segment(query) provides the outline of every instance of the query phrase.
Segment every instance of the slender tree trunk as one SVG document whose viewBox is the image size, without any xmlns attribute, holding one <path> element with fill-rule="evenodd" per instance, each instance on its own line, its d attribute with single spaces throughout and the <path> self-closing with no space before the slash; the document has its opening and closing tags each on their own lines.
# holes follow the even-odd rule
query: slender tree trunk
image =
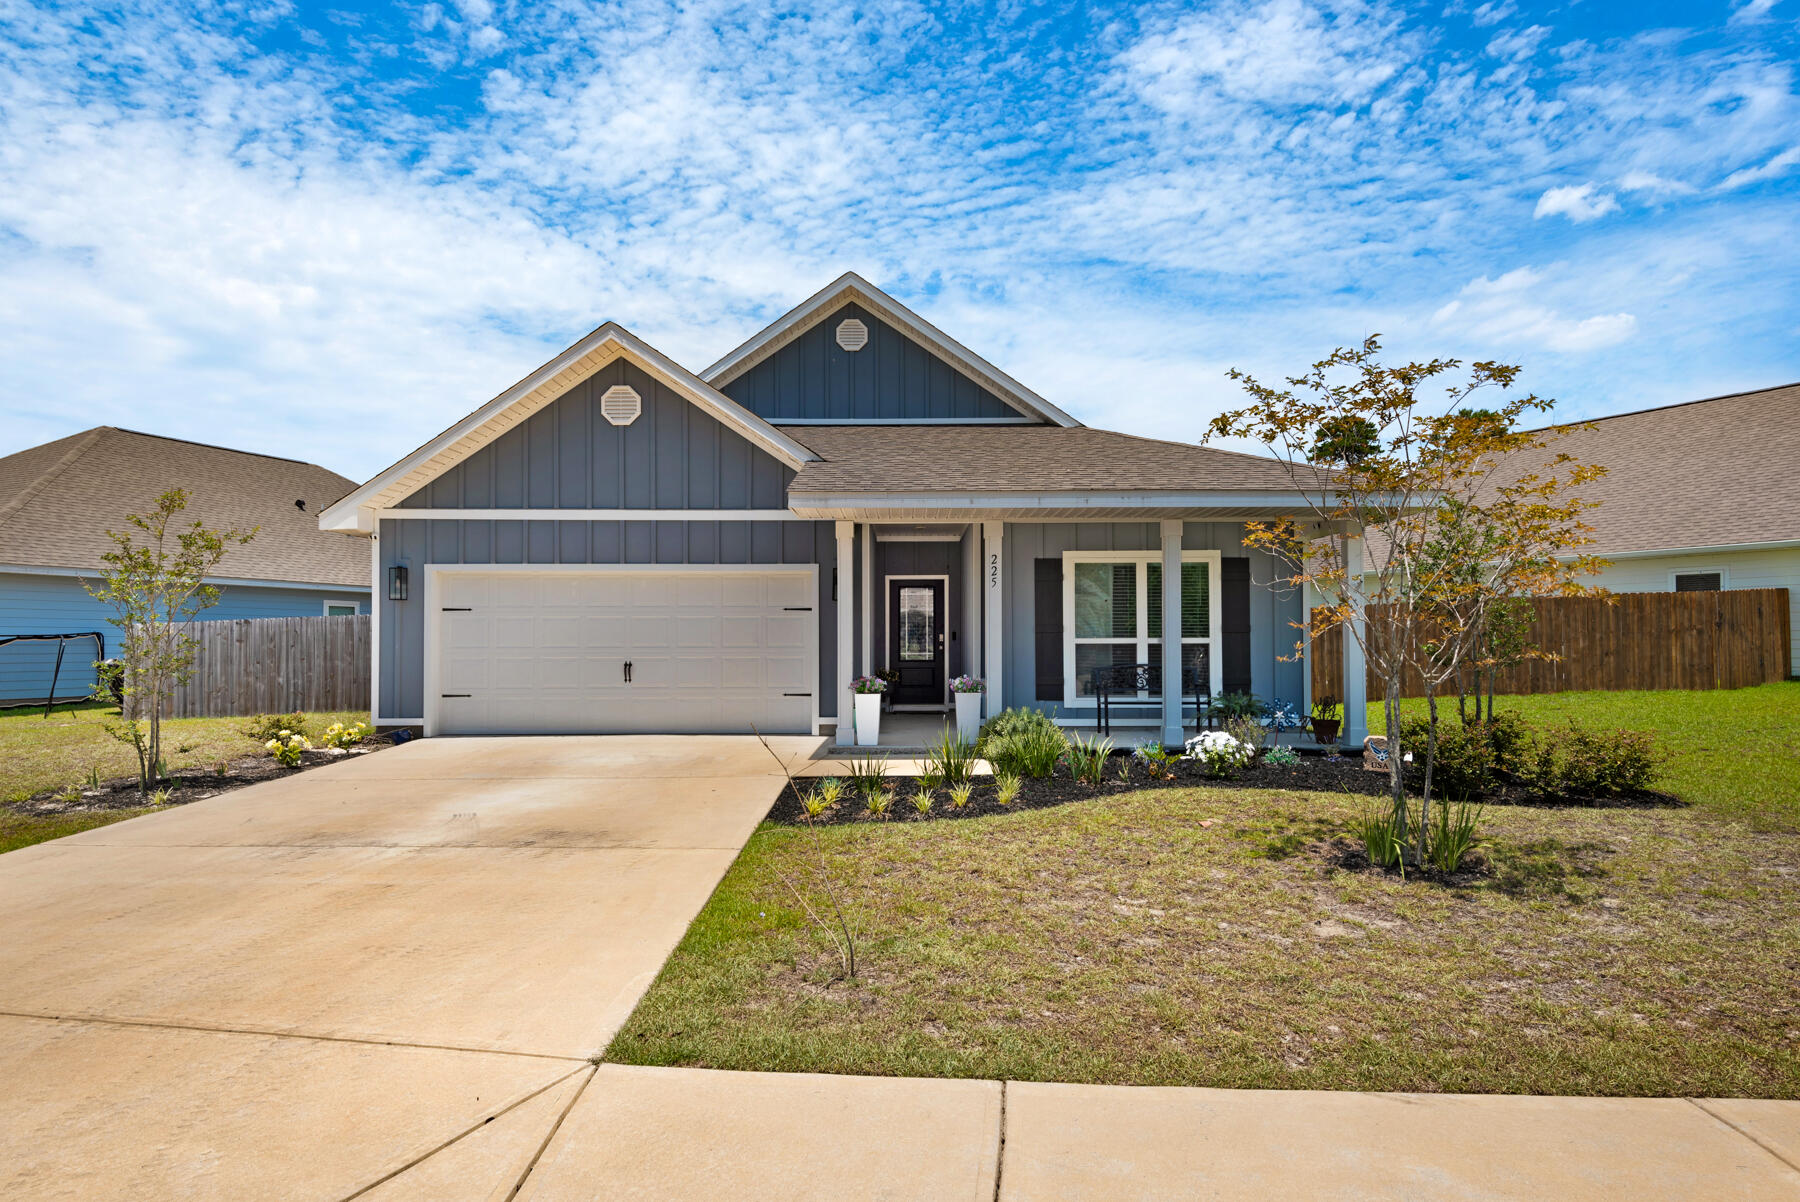
<svg viewBox="0 0 1800 1202">
<path fill-rule="evenodd" d="M 1416 837 L 1416 863 L 1425 863 L 1433 771 L 1435 764 L 1439 716 L 1435 691 L 1427 688 L 1429 719 L 1422 793 Z"/>
<path fill-rule="evenodd" d="M 1400 687 L 1398 679 L 1390 675 L 1384 699 L 1384 710 L 1387 730 L 1386 737 L 1391 801 L 1394 815 L 1398 822 L 1403 837 L 1406 829 L 1407 807 L 1401 763 L 1400 716 Z"/>
</svg>

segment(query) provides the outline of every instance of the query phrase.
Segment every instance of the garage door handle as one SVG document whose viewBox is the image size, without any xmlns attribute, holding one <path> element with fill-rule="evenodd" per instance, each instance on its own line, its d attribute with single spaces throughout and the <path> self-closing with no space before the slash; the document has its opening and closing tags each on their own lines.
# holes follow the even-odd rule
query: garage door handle
<svg viewBox="0 0 1800 1202">
<path fill-rule="evenodd" d="M 784 607 L 785 612 L 813 612 L 813 607 L 808 606 L 806 607 Z"/>
<path fill-rule="evenodd" d="M 472 696 L 471 694 L 463 693 L 458 693 L 456 694 L 441 694 L 441 698 L 468 698 Z"/>
<path fill-rule="evenodd" d="M 632 680 L 632 661 L 624 661 L 622 665 L 623 682 L 629 684 Z"/>
<path fill-rule="evenodd" d="M 783 697 L 810 697 L 813 695 L 809 692 L 803 692 L 799 693 L 784 693 Z"/>
<path fill-rule="evenodd" d="M 443 607 L 441 612 L 472 612 L 471 607 Z"/>
</svg>

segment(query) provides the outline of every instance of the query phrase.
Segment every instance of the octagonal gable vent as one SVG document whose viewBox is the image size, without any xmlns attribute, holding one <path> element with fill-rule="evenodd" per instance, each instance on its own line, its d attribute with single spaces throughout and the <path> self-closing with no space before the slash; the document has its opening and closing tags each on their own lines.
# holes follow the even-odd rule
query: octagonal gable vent
<svg viewBox="0 0 1800 1202">
<path fill-rule="evenodd" d="M 601 398 L 601 411 L 607 421 L 616 426 L 626 426 L 635 421 L 641 414 L 641 397 L 635 389 L 627 385 L 615 385 L 604 392 Z"/>
<path fill-rule="evenodd" d="M 855 352 L 860 350 L 868 343 L 868 330 L 866 324 L 859 319 L 849 318 L 841 322 L 836 329 L 836 342 L 844 351 Z"/>
</svg>

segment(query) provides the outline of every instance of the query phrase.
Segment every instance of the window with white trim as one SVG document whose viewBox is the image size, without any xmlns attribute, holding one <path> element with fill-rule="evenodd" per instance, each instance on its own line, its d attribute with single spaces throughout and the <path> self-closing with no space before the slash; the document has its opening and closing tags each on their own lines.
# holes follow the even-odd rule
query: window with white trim
<svg viewBox="0 0 1800 1202">
<path fill-rule="evenodd" d="M 1115 664 L 1161 663 L 1163 636 L 1161 551 L 1138 552 L 1065 552 L 1063 617 L 1065 704 L 1085 704 L 1094 697 L 1093 674 L 1097 668 Z M 1214 693 L 1221 691 L 1222 664 L 1217 648 L 1219 615 L 1217 597 L 1221 555 L 1218 551 L 1183 551 L 1182 556 L 1181 622 L 1183 667 L 1203 669 Z"/>
<path fill-rule="evenodd" d="M 332 602 L 326 601 L 324 605 L 324 616 L 355 616 L 358 612 L 358 605 L 353 602 L 346 603 Z"/>
</svg>

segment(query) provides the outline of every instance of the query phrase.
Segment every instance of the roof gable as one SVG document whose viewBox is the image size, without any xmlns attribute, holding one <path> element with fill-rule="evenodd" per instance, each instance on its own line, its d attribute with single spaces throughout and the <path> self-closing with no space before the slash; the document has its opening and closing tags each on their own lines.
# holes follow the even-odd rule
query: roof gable
<svg viewBox="0 0 1800 1202">
<path fill-rule="evenodd" d="M 1076 426 L 1080 423 L 856 274 L 846 273 L 700 373 L 705 380 L 723 390 L 848 306 L 855 305 L 965 377 L 1022 417 L 1059 426 Z"/>
<path fill-rule="evenodd" d="M 1042 419 L 1026 416 L 991 390 L 853 300 L 835 308 L 803 332 L 721 387 L 724 392 L 774 424 L 882 424 L 930 422 L 1039 423 Z M 848 324 L 849 338 L 856 350 L 845 348 L 839 334 Z"/>
<path fill-rule="evenodd" d="M 321 529 L 347 531 L 372 529 L 375 510 L 391 508 L 617 359 L 625 358 L 666 385 L 678 395 L 794 470 L 814 457 L 808 449 L 752 413 L 616 323 L 608 322 L 330 507 L 320 518 Z"/>
</svg>

